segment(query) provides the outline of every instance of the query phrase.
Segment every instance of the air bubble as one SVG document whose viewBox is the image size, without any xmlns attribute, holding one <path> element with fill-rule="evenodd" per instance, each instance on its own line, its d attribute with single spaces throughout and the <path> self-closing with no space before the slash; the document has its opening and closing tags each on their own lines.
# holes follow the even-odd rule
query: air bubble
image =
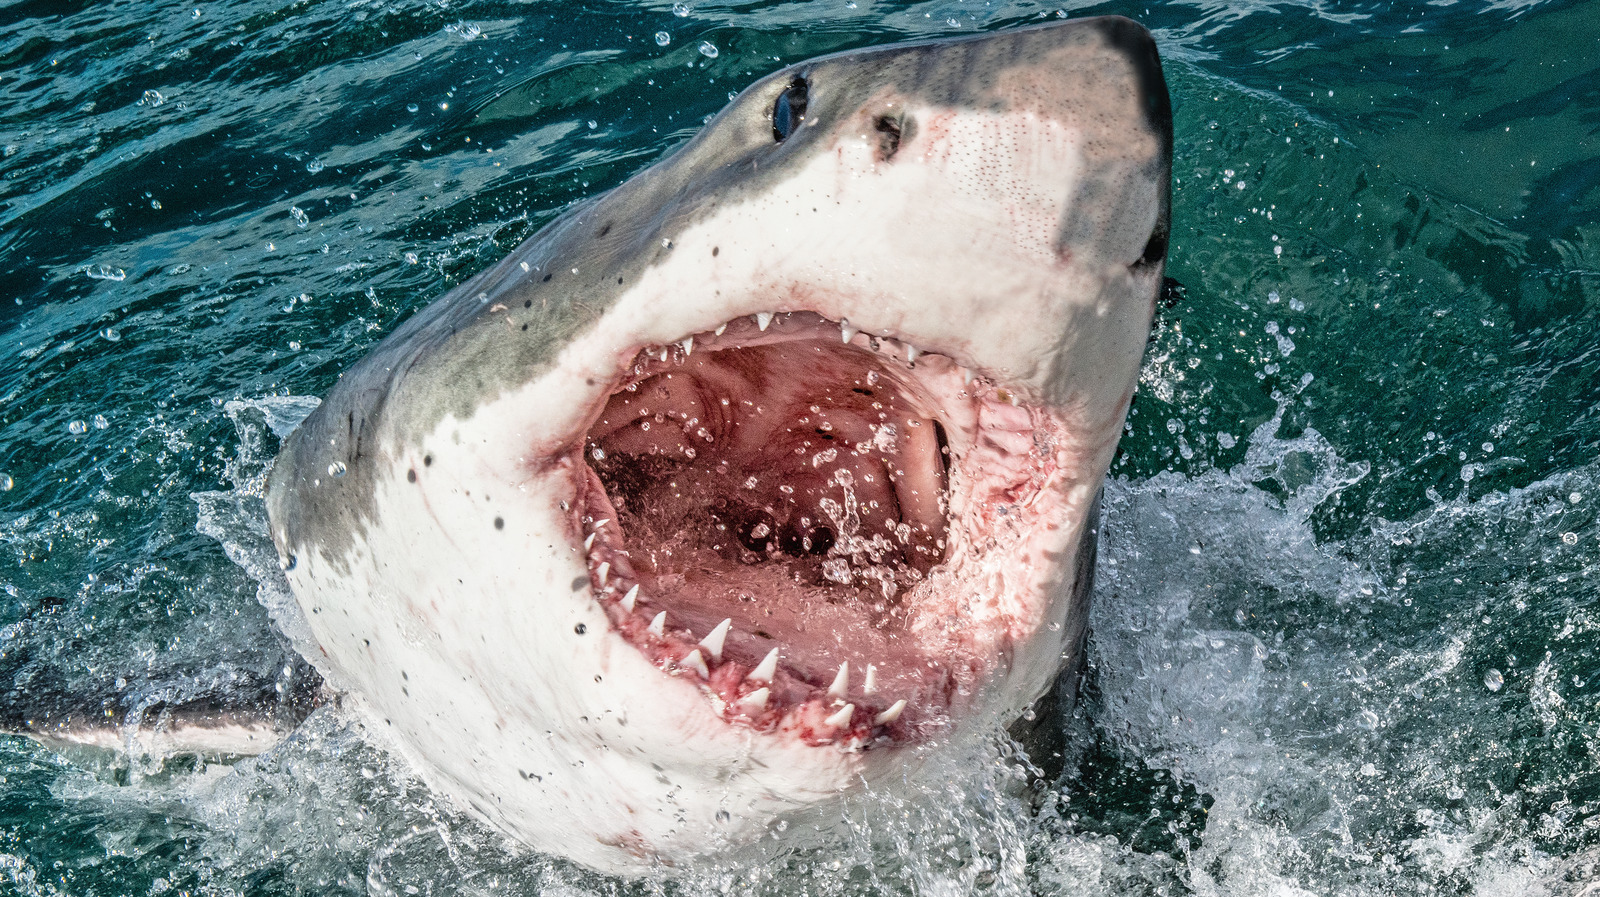
<svg viewBox="0 0 1600 897">
<path fill-rule="evenodd" d="M 330 476 L 337 478 L 342 477 L 347 473 L 347 466 L 342 462 L 336 461 L 329 464 L 327 470 Z"/>
<path fill-rule="evenodd" d="M 690 14 L 691 8 L 687 3 L 682 2 L 678 2 L 673 4 L 672 11 L 673 15 L 680 17 L 686 17 Z"/>
<path fill-rule="evenodd" d="M 14 479 L 8 474 L 0 473 L 0 492 L 9 491 L 14 487 Z"/>
<path fill-rule="evenodd" d="M 324 170 L 325 165 L 321 160 L 313 159 L 306 164 L 307 171 L 311 173 L 318 173 Z"/>
<path fill-rule="evenodd" d="M 659 31 L 654 34 L 655 43 L 659 46 L 664 47 L 669 45 L 671 41 L 671 35 L 665 31 Z"/>
<path fill-rule="evenodd" d="M 104 339 L 110 342 L 114 342 L 119 341 L 121 337 L 119 332 L 115 329 L 110 327 L 106 327 L 101 330 L 99 335 Z"/>
<path fill-rule="evenodd" d="M 1497 692 L 1504 686 L 1504 678 L 1502 673 L 1497 669 L 1491 669 L 1484 674 L 1483 679 L 1484 685 L 1492 692 Z"/>
<path fill-rule="evenodd" d="M 80 419 L 69 422 L 68 427 L 69 432 L 75 435 L 81 435 L 87 432 L 88 426 L 85 421 Z"/>
<path fill-rule="evenodd" d="M 698 52 L 703 56 L 709 59 L 714 59 L 719 55 L 719 51 L 717 47 L 709 41 L 702 41 L 698 47 Z"/>
<path fill-rule="evenodd" d="M 297 207 L 292 206 L 289 213 L 295 222 L 297 227 L 306 227 L 309 223 L 309 219 L 307 215 L 304 211 Z"/>
</svg>

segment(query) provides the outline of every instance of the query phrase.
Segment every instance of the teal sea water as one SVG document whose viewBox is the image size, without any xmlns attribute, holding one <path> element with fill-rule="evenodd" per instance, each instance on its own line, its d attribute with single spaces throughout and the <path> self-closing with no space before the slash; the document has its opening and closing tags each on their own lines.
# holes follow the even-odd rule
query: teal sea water
<svg viewBox="0 0 1600 897">
<path fill-rule="evenodd" d="M 0 895 L 669 894 L 1458 895 L 1564 897 L 1600 892 L 1600 5 L 1532 0 L 1436 0 L 1413 3 L 1233 0 L 1068 5 L 1017 0 L 738 0 L 634 3 L 485 0 L 212 0 L 172 3 L 21 0 L 0 5 L 0 700 L 10 709 L 58 692 L 105 696 L 128 708 L 295 681 L 304 674 L 268 614 L 285 600 L 265 539 L 259 480 L 283 428 L 318 394 L 405 316 L 510 249 L 569 203 L 612 186 L 680 143 L 750 80 L 808 55 L 905 39 L 997 30 L 1064 15 L 1122 13 L 1150 25 L 1163 48 L 1176 116 L 1174 290 L 1157 323 L 1108 499 L 1085 699 L 1069 721 L 1073 758 L 1065 781 L 1028 802 L 1004 751 L 971 759 L 937 788 L 853 802 L 842 833 L 793 850 L 781 844 L 676 881 L 615 882 L 516 848 L 435 798 L 356 721 L 324 709 L 275 752 L 230 766 L 55 754 L 23 739 L 0 737 Z"/>
</svg>

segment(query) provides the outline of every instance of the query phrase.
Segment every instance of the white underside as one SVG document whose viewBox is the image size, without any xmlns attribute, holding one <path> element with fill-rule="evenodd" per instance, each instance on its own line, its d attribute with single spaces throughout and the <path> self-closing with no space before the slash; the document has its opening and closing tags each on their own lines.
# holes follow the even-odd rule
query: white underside
<svg viewBox="0 0 1600 897">
<path fill-rule="evenodd" d="M 1063 615 L 1084 520 L 1114 446 L 1144 338 L 1148 309 L 1130 308 L 1127 264 L 1140 247 L 1058 260 L 1051 245 L 1082 159 L 1073 131 L 1031 116 L 914 110 L 926 122 L 942 115 L 946 144 L 929 140 L 922 154 L 875 167 L 866 136 L 819 155 L 790 181 L 749 202 L 726 208 L 676 238 L 668 260 L 647 272 L 586 335 L 567 347 L 554 371 L 483 406 L 468 420 L 446 419 L 418 445 L 404 450 L 375 489 L 371 527 L 338 564 L 308 551 L 289 575 L 321 650 L 307 654 L 410 757 L 431 784 L 528 843 L 607 871 L 636 872 L 758 837 L 776 817 L 868 782 L 915 772 L 917 749 L 849 751 L 756 732 L 721 720 L 694 680 L 666 676 L 613 632 L 590 592 L 584 555 L 562 507 L 574 502 L 572 468 L 549 466 L 551 457 L 570 453 L 639 347 L 672 342 L 746 314 L 810 309 L 873 333 L 936 349 L 969 367 L 1036 396 L 1049 392 L 1050 360 L 1065 356 L 1073 390 L 1062 411 L 1083 438 L 1057 448 L 1059 475 L 1048 490 L 1050 526 L 1013 534 L 1027 563 L 972 569 L 967 612 L 977 621 L 986 613 L 983 586 L 1003 578 L 1052 598 L 1028 614 L 1032 637 L 1005 641 L 1001 676 L 975 693 L 951 738 L 982 736 L 1037 697 L 1055 677 L 1062 646 L 1042 625 Z M 958 147 L 1022 141 L 1018 170 L 995 170 L 992 155 L 963 154 Z"/>
</svg>

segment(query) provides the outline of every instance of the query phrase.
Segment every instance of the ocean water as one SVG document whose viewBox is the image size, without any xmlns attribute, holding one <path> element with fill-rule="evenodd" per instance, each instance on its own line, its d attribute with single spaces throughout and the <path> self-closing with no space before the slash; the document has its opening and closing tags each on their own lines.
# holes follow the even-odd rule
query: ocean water
<svg viewBox="0 0 1600 897">
<path fill-rule="evenodd" d="M 841 0 L 653 3 L 436 0 L 204 0 L 187 3 L 27 1 L 0 4 L 0 701 L 16 707 L 46 692 L 102 695 L 129 709 L 304 677 L 278 628 L 295 626 L 266 542 L 259 484 L 285 426 L 400 319 L 512 248 L 570 202 L 613 186 L 684 140 L 738 88 L 781 65 L 831 50 L 1016 26 L 1058 16 L 1120 12 L 1152 27 L 1163 50 L 1176 116 L 1173 290 L 1160 315 L 1110 484 L 1084 699 L 1067 722 L 1072 750 L 1065 779 L 1031 796 L 1004 744 L 956 763 L 939 787 L 852 800 L 839 833 L 763 846 L 678 879 L 616 882 L 520 849 L 437 800 L 355 720 L 321 709 L 273 753 L 228 767 L 139 755 L 62 757 L 26 740 L 0 737 L 0 895 L 693 894 L 1434 895 L 1565 897 L 1600 894 L 1600 327 L 1600 6 L 1582 2 L 1443 0 L 1407 4 L 1198 0 L 1163 4 Z"/>
</svg>

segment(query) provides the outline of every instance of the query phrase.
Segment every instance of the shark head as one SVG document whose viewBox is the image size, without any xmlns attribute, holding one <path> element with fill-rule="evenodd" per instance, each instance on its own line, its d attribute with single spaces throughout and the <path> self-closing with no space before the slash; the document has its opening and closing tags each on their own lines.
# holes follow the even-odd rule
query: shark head
<svg viewBox="0 0 1600 897">
<path fill-rule="evenodd" d="M 910 776 L 941 748 L 990 733 L 1042 695 L 1080 651 L 1097 495 L 1129 406 L 1164 265 L 1168 225 L 1172 117 L 1151 37 L 1128 20 L 1104 17 L 977 37 L 838 54 L 789 67 L 747 88 L 690 143 L 609 193 L 574 207 L 503 260 L 410 319 L 350 371 L 282 449 L 268 487 L 272 537 L 317 641 L 302 650 L 437 787 L 524 842 L 609 872 L 637 872 L 759 837 L 774 821 L 860 787 Z"/>
</svg>

